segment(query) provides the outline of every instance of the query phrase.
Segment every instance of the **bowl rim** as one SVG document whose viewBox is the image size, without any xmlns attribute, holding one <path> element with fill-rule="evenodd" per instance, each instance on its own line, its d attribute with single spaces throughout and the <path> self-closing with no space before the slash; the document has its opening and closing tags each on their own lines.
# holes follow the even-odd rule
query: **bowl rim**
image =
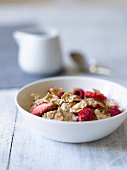
<svg viewBox="0 0 127 170">
<path fill-rule="evenodd" d="M 32 114 L 24 109 L 19 105 L 18 100 L 19 93 L 26 88 L 31 87 L 29 86 L 33 85 L 43 82 L 62 79 L 68 78 L 66 79 L 75 79 L 88 78 L 94 80 L 92 79 L 101 80 L 107 82 L 112 83 L 116 85 L 121 87 L 122 88 L 127 91 L 127 89 L 123 86 L 119 84 L 112 81 L 106 80 L 101 78 L 89 76 L 86 77 L 82 76 L 60 76 L 58 77 L 54 77 L 46 78 L 31 82 L 19 89 L 15 96 L 15 101 L 16 105 L 19 110 L 20 111 L 25 112 L 26 116 L 31 116 L 36 119 L 41 121 L 41 120 L 43 121 L 55 123 L 70 124 L 77 124 L 79 125 L 88 124 L 101 123 L 107 121 L 111 121 L 112 119 L 116 119 L 124 115 L 127 114 L 127 109 L 127 108 L 120 114 L 112 117 L 98 120 L 86 121 L 70 122 L 72 121 L 60 121 L 52 119 L 48 119 L 38 116 Z M 125 120 L 127 117 L 127 115 L 126 116 Z"/>
</svg>

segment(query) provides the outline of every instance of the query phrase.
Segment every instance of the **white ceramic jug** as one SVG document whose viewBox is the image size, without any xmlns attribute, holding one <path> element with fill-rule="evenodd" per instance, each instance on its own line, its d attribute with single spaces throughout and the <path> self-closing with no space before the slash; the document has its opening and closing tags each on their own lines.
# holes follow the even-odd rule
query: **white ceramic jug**
<svg viewBox="0 0 127 170">
<path fill-rule="evenodd" d="M 32 27 L 34 28 L 21 29 L 23 30 L 14 32 L 13 36 L 18 44 L 19 48 L 18 59 L 18 63 L 20 67 L 24 72 L 37 75 L 37 74 L 41 74 L 43 75 L 48 74 L 52 74 L 57 72 L 61 70 L 62 68 L 62 52 L 60 39 L 58 31 L 54 29 L 50 28 L 44 28 Z"/>
</svg>

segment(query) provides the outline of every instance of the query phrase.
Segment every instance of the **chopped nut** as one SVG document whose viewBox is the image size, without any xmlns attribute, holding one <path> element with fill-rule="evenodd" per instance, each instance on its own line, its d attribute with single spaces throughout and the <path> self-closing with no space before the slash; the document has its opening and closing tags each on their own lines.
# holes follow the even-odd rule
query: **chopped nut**
<svg viewBox="0 0 127 170">
<path fill-rule="evenodd" d="M 102 107 L 106 107 L 105 106 L 103 103 L 92 98 L 86 98 L 85 100 L 88 106 L 96 107 L 98 104 Z"/>
<path fill-rule="evenodd" d="M 77 103 L 73 102 L 71 103 L 64 103 L 61 105 L 61 109 L 67 112 L 67 111 L 71 110 L 69 109 L 71 108 Z"/>
<path fill-rule="evenodd" d="M 59 98 L 59 97 L 55 95 L 53 95 L 49 93 L 42 99 L 39 100 L 42 100 L 44 102 L 52 102 L 58 105 L 58 106 L 62 104 L 64 102 L 60 99 Z"/>
<path fill-rule="evenodd" d="M 56 115 L 57 110 L 52 110 L 54 111 L 49 111 L 43 114 L 42 116 L 43 118 L 54 119 L 55 113 Z"/>
<path fill-rule="evenodd" d="M 106 102 L 105 100 L 106 106 L 106 107 L 110 107 L 109 108 L 113 106 L 119 107 L 119 105 L 113 100 L 107 100 Z"/>
<path fill-rule="evenodd" d="M 87 102 L 85 100 L 81 100 L 80 102 L 76 104 L 71 108 L 70 107 L 70 112 L 77 113 L 78 113 L 83 109 L 86 107 L 87 107 Z"/>
<path fill-rule="evenodd" d="M 33 97 L 34 102 L 35 101 L 41 98 L 42 97 L 38 94 L 33 93 L 32 92 L 31 97 Z"/>
<path fill-rule="evenodd" d="M 63 89 L 61 88 L 53 87 L 55 88 L 50 88 L 49 91 L 50 94 L 58 96 L 60 92 L 63 92 Z"/>
<path fill-rule="evenodd" d="M 64 102 L 70 102 L 77 101 L 81 101 L 81 98 L 79 96 L 75 95 L 74 95 L 71 93 L 64 93 L 62 97 L 60 98 L 63 99 Z"/>
<path fill-rule="evenodd" d="M 97 101 L 92 98 L 86 98 L 85 100 L 88 106 L 96 107 L 98 103 Z"/>
<path fill-rule="evenodd" d="M 94 92 L 96 92 L 98 94 L 103 94 L 97 89 L 93 88 Z"/>
<path fill-rule="evenodd" d="M 100 119 L 104 119 L 110 117 L 112 116 L 108 113 L 106 114 L 104 110 L 101 112 L 99 109 L 95 109 L 95 114 L 98 120 Z"/>
<path fill-rule="evenodd" d="M 58 109 L 56 113 L 54 118 L 55 120 L 59 120 L 64 121 L 64 118 L 62 110 L 59 108 Z"/>
</svg>

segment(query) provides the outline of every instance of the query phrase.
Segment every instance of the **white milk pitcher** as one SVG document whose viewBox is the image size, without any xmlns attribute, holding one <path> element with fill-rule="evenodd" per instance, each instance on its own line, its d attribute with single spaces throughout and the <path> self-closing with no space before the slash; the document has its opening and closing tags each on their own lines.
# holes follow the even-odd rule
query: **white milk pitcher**
<svg viewBox="0 0 127 170">
<path fill-rule="evenodd" d="M 13 35 L 19 47 L 18 60 L 19 67 L 25 72 L 30 74 L 39 75 L 39 74 L 46 75 L 53 74 L 61 70 L 62 68 L 62 57 L 61 44 L 59 34 L 57 30 L 49 28 L 40 28 L 35 27 L 31 28 L 23 29 L 20 31 L 15 31 Z"/>
</svg>

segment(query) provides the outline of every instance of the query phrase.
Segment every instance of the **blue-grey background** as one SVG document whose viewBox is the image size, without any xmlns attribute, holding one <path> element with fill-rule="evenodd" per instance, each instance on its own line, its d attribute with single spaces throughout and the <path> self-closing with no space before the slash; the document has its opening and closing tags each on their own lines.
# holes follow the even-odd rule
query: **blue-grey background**
<svg viewBox="0 0 127 170">
<path fill-rule="evenodd" d="M 95 2 L 94 4 L 88 3 L 84 1 L 64 1 L 48 3 L 24 4 L 7 4 L 0 7 L 0 73 L 0 88 L 16 87 L 20 87 L 28 83 L 39 79 L 45 76 L 34 76 L 28 75 L 22 72 L 19 68 L 17 62 L 18 47 L 12 37 L 12 33 L 16 30 L 23 28 L 32 24 L 53 27 L 59 30 L 61 36 L 63 51 L 63 57 L 65 64 L 70 64 L 68 55 L 69 51 L 76 50 L 83 52 L 88 58 L 96 58 L 98 65 L 106 67 L 112 69 L 117 72 L 123 75 L 124 82 L 127 82 L 127 9 L 127 3 L 124 1 L 108 1 L 104 3 L 100 4 Z"/>
</svg>

